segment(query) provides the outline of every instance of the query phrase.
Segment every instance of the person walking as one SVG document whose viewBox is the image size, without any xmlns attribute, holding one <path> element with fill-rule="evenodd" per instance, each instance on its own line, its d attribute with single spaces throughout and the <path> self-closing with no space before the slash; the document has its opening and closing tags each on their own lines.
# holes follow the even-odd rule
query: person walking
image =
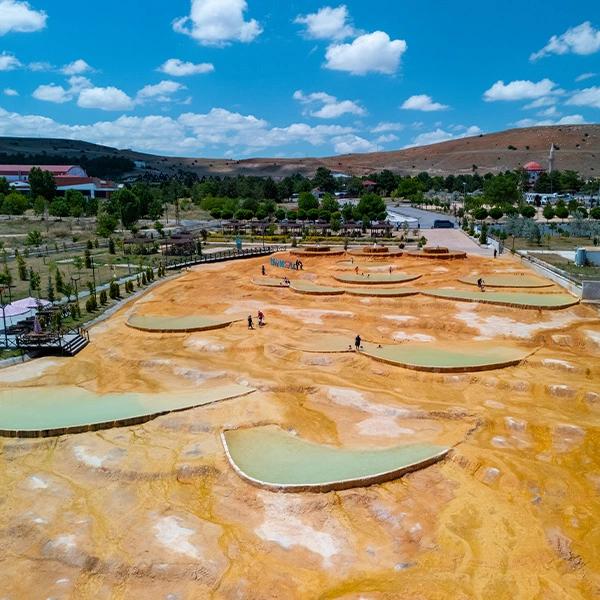
<svg viewBox="0 0 600 600">
<path fill-rule="evenodd" d="M 355 338 L 355 349 L 356 351 L 360 351 L 362 341 L 360 335 L 357 335 Z"/>
<path fill-rule="evenodd" d="M 248 324 L 248 328 L 249 330 L 253 330 L 254 329 L 253 324 L 253 320 L 252 315 L 248 315 L 247 320 Z"/>
<path fill-rule="evenodd" d="M 262 276 L 266 276 L 266 269 L 264 265 L 263 264 L 261 268 L 262 274 Z"/>
<path fill-rule="evenodd" d="M 497 257 L 497 249 L 494 249 L 494 253 L 493 256 L 494 254 L 494 259 L 498 258 Z"/>
<path fill-rule="evenodd" d="M 259 327 L 265 326 L 264 325 L 264 314 L 260 309 L 258 312 L 258 321 Z"/>
<path fill-rule="evenodd" d="M 482 293 L 483 292 L 485 291 L 485 283 L 483 279 L 481 278 L 480 277 L 477 281 L 477 285 Z"/>
</svg>

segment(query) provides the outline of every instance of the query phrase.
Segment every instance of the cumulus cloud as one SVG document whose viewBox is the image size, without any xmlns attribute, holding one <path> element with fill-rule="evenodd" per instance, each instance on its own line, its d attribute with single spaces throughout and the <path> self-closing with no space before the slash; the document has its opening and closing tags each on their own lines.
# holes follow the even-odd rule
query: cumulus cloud
<svg viewBox="0 0 600 600">
<path fill-rule="evenodd" d="M 245 21 L 244 14 L 248 8 L 246 0 L 191 0 L 191 11 L 189 16 L 176 19 L 173 23 L 173 28 L 176 32 L 188 35 L 203 45 L 210 46 L 225 46 L 233 41 L 250 42 L 262 33 L 262 28 L 256 19 Z"/>
<path fill-rule="evenodd" d="M 560 35 L 553 35 L 545 46 L 540 51 L 533 53 L 530 57 L 531 62 L 552 54 L 559 55 L 569 54 L 584 55 L 590 55 L 600 51 L 600 30 L 595 29 L 589 20 L 577 26 L 570 28 L 564 33 Z"/>
<path fill-rule="evenodd" d="M 393 142 L 398 140 L 399 138 L 394 134 L 384 134 L 375 139 L 378 144 L 384 144 Z"/>
<path fill-rule="evenodd" d="M 168 102 L 172 100 L 172 96 L 179 91 L 187 88 L 180 83 L 168 80 L 164 80 L 154 85 L 148 85 L 142 88 L 137 94 L 137 101 L 142 102 L 149 100 L 153 100 L 163 102 Z"/>
<path fill-rule="evenodd" d="M 370 131 L 373 133 L 397 132 L 404 129 L 404 124 L 397 122 L 380 122 Z"/>
<path fill-rule="evenodd" d="M 47 16 L 44 11 L 34 9 L 30 6 L 29 2 L 16 0 L 0 0 L 0 36 L 4 35 L 10 32 L 34 32 L 42 29 L 46 26 Z"/>
<path fill-rule="evenodd" d="M 345 144 L 342 151 L 367 151 L 373 148 L 359 138 L 354 138 L 354 128 L 335 125 L 321 125 L 313 126 L 303 123 L 296 123 L 283 127 L 271 127 L 267 121 L 251 115 L 244 115 L 221 108 L 214 108 L 206 113 L 185 113 L 176 118 L 152 115 L 143 117 L 122 115 L 115 120 L 84 124 L 68 125 L 40 115 L 24 115 L 0 109 L 0 135 L 40 136 L 73 139 L 84 139 L 91 142 L 123 148 L 133 148 L 144 151 L 174 154 L 198 153 L 216 148 L 246 153 L 298 143 L 306 143 L 316 146 Z"/>
<path fill-rule="evenodd" d="M 12 54 L 4 52 L 0 56 L 0 71 L 9 71 L 14 70 L 22 66 L 22 63 Z"/>
<path fill-rule="evenodd" d="M 405 110 L 416 110 L 426 112 L 442 111 L 448 109 L 448 106 L 432 100 L 431 96 L 423 94 L 421 95 L 414 95 L 409 98 L 402 104 L 401 108 Z"/>
<path fill-rule="evenodd" d="M 61 72 L 66 75 L 79 75 L 88 72 L 93 71 L 92 67 L 83 59 L 78 59 L 62 67 Z"/>
<path fill-rule="evenodd" d="M 423 146 L 461 138 L 475 136 L 481 134 L 482 130 L 477 126 L 468 126 L 470 127 L 458 126 L 462 131 L 453 133 L 440 128 L 438 128 L 432 131 L 423 133 L 416 136 L 408 147 Z"/>
<path fill-rule="evenodd" d="M 349 11 L 345 5 L 341 5 L 336 8 L 327 6 L 322 8 L 315 13 L 304 15 L 299 15 L 294 22 L 305 26 L 306 36 L 312 39 L 331 40 L 341 40 L 356 34 L 355 28 L 351 25 Z"/>
<path fill-rule="evenodd" d="M 360 153 L 373 152 L 377 150 L 376 144 L 356 135 L 348 134 L 349 135 L 340 136 L 333 139 L 334 145 L 334 149 L 337 154 L 345 154 Z"/>
<path fill-rule="evenodd" d="M 16 90 L 12 88 L 6 88 L 3 90 L 3 94 L 7 96 L 16 97 L 14 96 L 19 96 L 19 92 Z"/>
<path fill-rule="evenodd" d="M 71 100 L 72 96 L 69 91 L 60 85 L 50 84 L 46 85 L 41 85 L 35 89 L 32 96 L 38 100 L 60 104 L 65 103 Z"/>
<path fill-rule="evenodd" d="M 484 99 L 489 102 L 496 101 L 506 101 L 529 100 L 535 99 L 557 93 L 556 83 L 546 78 L 538 82 L 534 82 L 527 80 L 520 80 L 512 81 L 506 84 L 501 80 L 497 81 L 493 86 L 484 93 Z"/>
<path fill-rule="evenodd" d="M 179 59 L 172 58 L 166 61 L 156 70 L 174 77 L 181 77 L 214 72 L 214 65 L 211 63 L 200 63 L 196 64 L 191 62 L 185 62 Z"/>
<path fill-rule="evenodd" d="M 581 106 L 595 108 L 600 108 L 600 87 L 596 86 L 577 91 L 567 100 L 566 104 L 574 106 Z"/>
<path fill-rule="evenodd" d="M 82 108 L 97 109 L 108 111 L 112 111 L 131 110 L 135 104 L 134 100 L 128 96 L 125 92 L 113 86 L 107 87 L 91 87 L 82 90 L 79 95 L 77 105 Z"/>
<path fill-rule="evenodd" d="M 350 43 L 331 44 L 326 51 L 326 69 L 344 71 L 356 75 L 364 75 L 371 72 L 386 74 L 392 74 L 396 72 L 399 66 L 401 58 L 407 48 L 405 40 L 391 40 L 388 34 L 382 31 L 376 31 L 358 37 Z"/>
<path fill-rule="evenodd" d="M 348 100 L 338 100 L 336 97 L 324 92 L 317 92 L 306 95 L 300 90 L 294 93 L 293 98 L 308 107 L 314 107 L 309 109 L 305 112 L 313 117 L 326 119 L 337 118 L 345 114 L 352 114 L 360 116 L 365 115 L 366 111 L 356 102 Z M 314 108 L 315 104 L 321 107 L 316 110 Z"/>
<path fill-rule="evenodd" d="M 543 126 L 564 125 L 572 125 L 585 124 L 586 122 L 583 116 L 578 114 L 565 116 L 557 120 L 547 119 L 537 120 L 528 118 L 517 121 L 514 125 L 520 128 Z"/>
</svg>

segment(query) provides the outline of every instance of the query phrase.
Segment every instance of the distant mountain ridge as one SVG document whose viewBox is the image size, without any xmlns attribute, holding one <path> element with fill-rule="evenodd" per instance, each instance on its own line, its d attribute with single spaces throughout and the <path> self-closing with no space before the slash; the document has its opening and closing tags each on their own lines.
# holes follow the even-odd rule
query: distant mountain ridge
<svg viewBox="0 0 600 600">
<path fill-rule="evenodd" d="M 309 176 L 321 165 L 336 172 L 360 176 L 385 169 L 401 174 L 415 174 L 424 170 L 433 175 L 442 175 L 477 172 L 481 174 L 516 169 L 533 160 L 546 165 L 551 143 L 556 145 L 555 168 L 561 170 L 575 170 L 585 177 L 600 177 L 600 124 L 522 128 L 452 140 L 430 145 L 383 152 L 344 155 L 319 158 L 251 158 L 242 160 L 224 159 L 168 157 L 129 150 L 123 150 L 81 141 L 60 139 L 0 137 L 0 164 L 3 155 L 12 154 L 58 156 L 75 164 L 104 157 L 144 162 L 144 167 L 137 167 L 132 174 L 141 173 L 147 170 L 166 175 L 173 175 L 180 171 L 189 171 L 201 176 L 234 176 L 240 174 L 281 178 L 298 172 Z"/>
</svg>

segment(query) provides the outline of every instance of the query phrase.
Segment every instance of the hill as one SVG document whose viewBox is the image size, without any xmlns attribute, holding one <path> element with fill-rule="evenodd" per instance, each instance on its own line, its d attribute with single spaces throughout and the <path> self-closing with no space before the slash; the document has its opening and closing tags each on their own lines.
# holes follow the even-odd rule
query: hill
<svg viewBox="0 0 600 600">
<path fill-rule="evenodd" d="M 477 172 L 481 174 L 516 169 L 533 159 L 546 165 L 550 144 L 556 145 L 556 168 L 560 170 L 575 170 L 585 177 L 600 177 L 600 124 L 523 128 L 453 140 L 430 145 L 391 151 L 317 158 L 288 159 L 276 158 L 252 158 L 243 160 L 167 157 L 113 148 L 76 140 L 0 137 L 0 162 L 4 161 L 2 155 L 43 155 L 47 158 L 56 156 L 74 163 L 106 157 L 145 162 L 144 168 L 136 168 L 135 173 L 147 171 L 171 176 L 181 170 L 192 172 L 198 175 L 248 175 L 282 177 L 296 173 L 310 175 L 321 165 L 333 171 L 355 175 L 364 175 L 385 169 L 401 174 L 415 174 L 424 170 L 433 175 L 442 175 Z"/>
</svg>

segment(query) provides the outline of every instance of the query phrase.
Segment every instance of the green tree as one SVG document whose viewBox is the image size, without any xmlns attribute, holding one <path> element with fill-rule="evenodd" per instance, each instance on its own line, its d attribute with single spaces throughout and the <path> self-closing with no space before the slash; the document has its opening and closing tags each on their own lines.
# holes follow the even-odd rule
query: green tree
<svg viewBox="0 0 600 600">
<path fill-rule="evenodd" d="M 114 194 L 111 200 L 118 204 L 122 223 L 125 228 L 130 229 L 138 221 L 141 216 L 140 211 L 140 205 L 137 197 L 131 190 L 123 189 Z"/>
<path fill-rule="evenodd" d="M 554 209 L 551 204 L 546 204 L 543 210 L 543 215 L 546 220 L 549 221 L 553 219 L 555 215 L 555 213 Z"/>
<path fill-rule="evenodd" d="M 39 195 L 35 200 L 33 204 L 33 211 L 36 216 L 41 216 L 45 214 L 47 204 L 45 198 Z"/>
<path fill-rule="evenodd" d="M 84 214 L 85 201 L 85 197 L 80 191 L 76 190 L 67 190 L 65 193 L 65 201 L 68 207 L 69 215 L 76 218 L 80 218 Z"/>
<path fill-rule="evenodd" d="M 62 274 L 59 268 L 57 268 L 55 274 L 55 287 L 57 292 L 60 293 L 64 293 L 64 282 Z"/>
<path fill-rule="evenodd" d="M 16 256 L 17 260 L 17 266 L 19 278 L 22 281 L 27 281 L 27 265 L 25 260 L 20 254 Z"/>
<path fill-rule="evenodd" d="M 563 204 L 557 204 L 555 208 L 555 213 L 558 218 L 562 219 L 566 219 L 569 215 L 569 211 L 567 207 Z"/>
<path fill-rule="evenodd" d="M 27 246 L 39 247 L 43 242 L 43 237 L 40 231 L 36 229 L 33 229 L 28 232 L 25 242 Z"/>
<path fill-rule="evenodd" d="M 54 303 L 55 299 L 55 292 L 51 276 L 49 274 L 48 277 L 47 294 L 47 298 L 50 302 Z"/>
<path fill-rule="evenodd" d="M 97 219 L 97 234 L 102 237 L 110 237 L 115 231 L 118 224 L 118 218 L 112 214 L 104 207 L 100 209 Z"/>
<path fill-rule="evenodd" d="M 336 181 L 332 174 L 330 170 L 324 167 L 318 167 L 316 171 L 315 176 L 313 180 L 313 185 L 322 191 L 331 193 L 336 191 Z"/>
<path fill-rule="evenodd" d="M 489 212 L 489 216 L 495 221 L 497 221 L 503 217 L 504 213 L 502 209 L 499 207 L 495 206 L 491 208 Z"/>
<path fill-rule="evenodd" d="M 520 213 L 524 218 L 531 219 L 535 217 L 537 211 L 536 211 L 535 207 L 534 207 L 530 205 L 526 205 L 521 208 Z"/>
<path fill-rule="evenodd" d="M 2 214 L 13 215 L 23 215 L 27 209 L 28 203 L 26 198 L 21 194 L 16 192 L 12 192 L 4 197 L 1 208 Z"/>
<path fill-rule="evenodd" d="M 45 171 L 38 167 L 33 167 L 30 172 L 28 179 L 31 192 L 31 196 L 36 198 L 40 196 L 44 197 L 49 203 L 56 195 L 56 185 L 54 177 L 49 171 Z"/>
<path fill-rule="evenodd" d="M 472 212 L 474 219 L 481 221 L 485 220 L 488 216 L 488 212 L 485 208 L 481 207 L 479 207 Z"/>
<path fill-rule="evenodd" d="M 374 193 L 367 193 L 361 197 L 354 213 L 358 220 L 362 219 L 366 216 L 371 221 L 377 220 L 385 217 L 387 211 L 385 203 L 381 197 Z"/>
<path fill-rule="evenodd" d="M 64 198 L 60 197 L 56 197 L 50 204 L 49 209 L 49 214 L 60 218 L 69 216 L 70 212 L 69 210 L 69 206 Z"/>
<path fill-rule="evenodd" d="M 116 251 L 114 239 L 111 236 L 108 241 L 108 246 L 109 254 L 114 255 L 115 255 Z"/>
<path fill-rule="evenodd" d="M 318 209 L 319 203 L 317 199 L 312 193 L 308 192 L 302 192 L 299 197 L 298 204 L 298 209 L 306 212 L 312 209 Z"/>
<path fill-rule="evenodd" d="M 29 270 L 29 281 L 30 289 L 34 292 L 39 292 L 41 287 L 41 279 L 40 275 L 31 268 Z"/>
<path fill-rule="evenodd" d="M 10 193 L 10 186 L 8 180 L 4 177 L 0 177 L 0 196 L 6 195 Z"/>
<path fill-rule="evenodd" d="M 489 179 L 484 182 L 484 194 L 486 201 L 490 204 L 501 204 L 506 203 L 513 204 L 519 200 L 518 182 L 515 176 L 511 174 L 499 175 Z"/>
<path fill-rule="evenodd" d="M 91 254 L 89 249 L 86 249 L 84 254 L 85 268 L 87 269 L 91 269 L 92 267 L 92 261 Z"/>
<path fill-rule="evenodd" d="M 600 206 L 596 206 L 590 210 L 589 217 L 595 220 L 600 220 Z"/>
</svg>

